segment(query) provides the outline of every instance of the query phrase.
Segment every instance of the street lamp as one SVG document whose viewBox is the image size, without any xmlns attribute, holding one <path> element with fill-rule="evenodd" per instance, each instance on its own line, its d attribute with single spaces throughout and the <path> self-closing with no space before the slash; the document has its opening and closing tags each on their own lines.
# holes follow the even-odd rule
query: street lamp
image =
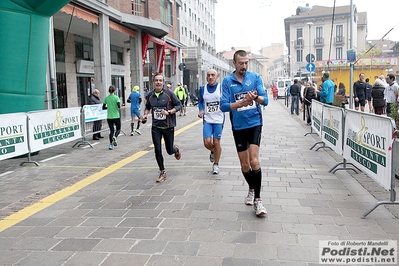
<svg viewBox="0 0 399 266">
<path fill-rule="evenodd" d="M 298 37 L 298 39 L 296 40 L 298 40 L 300 45 L 299 46 L 300 50 L 299 51 L 299 60 L 300 58 L 299 63 L 299 72 L 300 80 L 302 79 L 301 72 L 302 72 L 302 68 L 303 54 L 303 37 Z"/>
<path fill-rule="evenodd" d="M 310 64 L 312 60 L 311 51 L 311 28 L 313 24 L 312 22 L 308 22 L 307 24 L 309 27 L 309 62 Z M 310 71 L 310 74 L 309 81 L 312 82 L 312 71 Z"/>
<path fill-rule="evenodd" d="M 290 61 L 290 76 L 293 77 L 294 75 L 294 65 L 295 51 L 294 53 L 295 49 L 295 40 L 290 40 L 290 56 L 291 54 Z"/>
</svg>

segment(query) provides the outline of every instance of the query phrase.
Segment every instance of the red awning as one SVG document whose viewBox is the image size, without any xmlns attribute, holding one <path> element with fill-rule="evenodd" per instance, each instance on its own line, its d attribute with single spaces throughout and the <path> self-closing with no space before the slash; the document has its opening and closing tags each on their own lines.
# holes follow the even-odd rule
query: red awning
<svg viewBox="0 0 399 266">
<path fill-rule="evenodd" d="M 154 43 L 155 43 L 156 49 L 156 66 L 157 72 L 161 73 L 163 69 L 165 53 L 165 49 L 169 49 L 172 53 L 173 66 L 174 70 L 174 74 L 176 74 L 176 65 L 178 48 L 167 43 L 163 40 L 146 33 L 142 33 L 142 59 L 143 67 L 145 64 L 146 56 L 148 48 L 148 42 L 150 41 Z"/>
</svg>

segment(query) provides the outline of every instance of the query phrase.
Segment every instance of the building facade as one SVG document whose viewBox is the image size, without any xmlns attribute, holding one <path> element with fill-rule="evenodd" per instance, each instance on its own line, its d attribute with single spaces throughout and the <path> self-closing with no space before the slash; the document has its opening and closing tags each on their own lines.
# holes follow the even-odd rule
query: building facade
<svg viewBox="0 0 399 266">
<path fill-rule="evenodd" d="M 346 59 L 346 53 L 350 48 L 350 34 L 351 6 L 337 6 L 334 11 L 332 7 L 316 6 L 311 7 L 308 5 L 305 7 L 297 7 L 296 14 L 284 20 L 286 32 L 286 43 L 290 57 L 289 73 L 291 77 L 308 75 L 309 71 L 306 68 L 307 63 L 306 58 L 309 54 L 313 55 L 314 61 L 331 60 L 339 60 Z M 358 12 L 355 4 L 353 7 L 353 48 L 358 51 L 364 50 L 366 42 L 367 32 L 367 13 L 363 12 Z"/>
<path fill-rule="evenodd" d="M 179 0 L 155 0 L 151 1 L 135 0 L 130 1 L 114 0 L 77 0 L 69 3 L 52 17 L 52 31 L 49 61 L 55 60 L 54 67 L 49 71 L 48 78 L 49 82 L 48 87 L 55 87 L 48 90 L 47 102 L 56 102 L 56 108 L 73 107 L 87 105 L 93 89 L 99 89 L 103 99 L 108 93 L 108 87 L 113 84 L 117 89 L 117 94 L 124 105 L 133 85 L 139 85 L 143 94 L 145 89 L 152 89 L 152 76 L 156 73 L 164 73 L 165 82 L 174 85 L 182 81 L 194 90 L 206 82 L 206 71 L 210 68 L 216 68 L 223 76 L 231 70 L 227 60 L 216 56 L 215 51 L 214 0 L 183 1 Z M 51 84 L 55 79 L 57 84 Z"/>
<path fill-rule="evenodd" d="M 182 2 L 180 21 L 181 25 L 180 30 L 180 39 L 183 46 L 182 51 L 182 62 L 184 67 L 182 67 L 183 75 L 183 83 L 187 85 L 190 92 L 198 91 L 199 87 L 206 84 L 206 73 L 208 69 L 213 68 L 219 73 L 219 83 L 227 75 L 231 73 L 232 69 L 227 60 L 220 55 L 216 53 L 215 14 L 215 8 L 216 0 L 193 0 Z"/>
</svg>

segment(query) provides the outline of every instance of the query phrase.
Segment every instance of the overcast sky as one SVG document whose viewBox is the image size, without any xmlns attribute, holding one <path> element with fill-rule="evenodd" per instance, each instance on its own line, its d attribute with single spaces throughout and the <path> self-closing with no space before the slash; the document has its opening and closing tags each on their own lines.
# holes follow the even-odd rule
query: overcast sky
<svg viewBox="0 0 399 266">
<path fill-rule="evenodd" d="M 306 2 L 311 6 L 315 5 L 328 6 L 332 7 L 335 0 L 230 0 L 217 0 L 215 17 L 216 21 L 216 51 L 230 50 L 231 47 L 238 46 L 251 46 L 253 52 L 257 52 L 262 47 L 270 45 L 272 43 L 285 43 L 284 26 L 284 19 L 295 14 L 297 6 L 306 6 Z M 395 28 L 384 38 L 399 42 L 399 0 L 353 0 L 353 4 L 357 6 L 358 12 L 367 12 L 368 26 L 368 34 L 367 39 L 379 39 L 392 28 Z M 336 6 L 350 5 L 350 0 L 336 0 Z"/>
</svg>

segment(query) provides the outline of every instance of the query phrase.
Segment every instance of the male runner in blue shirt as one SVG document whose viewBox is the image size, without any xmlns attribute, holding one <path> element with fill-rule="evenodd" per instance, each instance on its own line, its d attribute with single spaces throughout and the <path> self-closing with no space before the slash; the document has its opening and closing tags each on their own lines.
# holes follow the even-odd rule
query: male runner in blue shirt
<svg viewBox="0 0 399 266">
<path fill-rule="evenodd" d="M 262 216 L 267 213 L 266 208 L 263 206 L 260 194 L 262 182 L 262 174 L 259 159 L 259 149 L 263 124 L 261 105 L 266 106 L 268 103 L 268 97 L 265 91 L 262 79 L 259 74 L 247 71 L 249 59 L 245 50 L 239 50 L 234 53 L 233 62 L 236 70 L 222 81 L 222 87 L 221 110 L 224 112 L 230 112 L 230 117 L 236 148 L 240 162 L 242 172 L 249 186 L 249 191 L 244 203 L 248 205 L 253 205 L 257 216 Z"/>
</svg>

